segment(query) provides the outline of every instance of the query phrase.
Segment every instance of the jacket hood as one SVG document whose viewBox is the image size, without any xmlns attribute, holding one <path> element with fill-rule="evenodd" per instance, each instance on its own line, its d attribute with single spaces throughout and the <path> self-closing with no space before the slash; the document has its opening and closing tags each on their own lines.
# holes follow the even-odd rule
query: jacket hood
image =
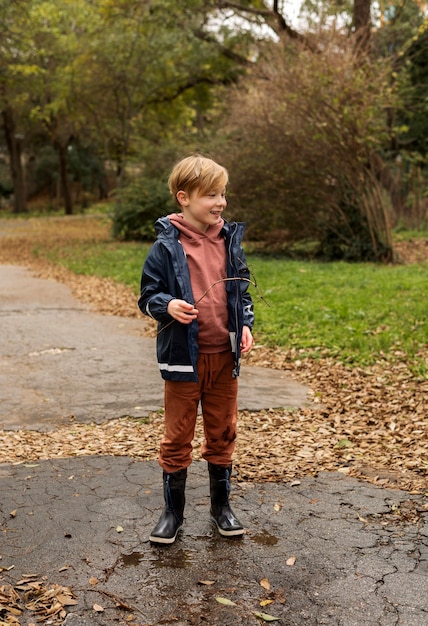
<svg viewBox="0 0 428 626">
<path fill-rule="evenodd" d="M 170 217 L 165 216 L 164 217 L 158 218 L 155 223 L 155 231 L 157 235 L 161 234 L 161 233 L 166 231 L 169 229 L 173 228 L 173 226 L 169 218 Z"/>
<path fill-rule="evenodd" d="M 222 229 L 225 221 L 221 218 L 217 224 L 209 226 L 206 231 L 202 231 L 184 219 L 184 215 L 175 213 L 168 216 L 171 222 L 180 232 L 183 236 L 190 240 L 218 239 L 221 235 Z"/>
<path fill-rule="evenodd" d="M 171 215 L 158 218 L 155 224 L 155 231 L 157 236 L 162 234 L 169 235 L 176 239 L 177 239 L 180 231 L 178 229 L 171 220 L 170 217 L 174 216 L 178 216 L 178 214 L 171 214 Z M 247 225 L 243 222 L 228 222 L 222 218 L 223 222 L 221 230 L 227 237 L 231 235 L 234 230 L 237 235 L 238 242 L 240 243 L 243 237 Z"/>
</svg>

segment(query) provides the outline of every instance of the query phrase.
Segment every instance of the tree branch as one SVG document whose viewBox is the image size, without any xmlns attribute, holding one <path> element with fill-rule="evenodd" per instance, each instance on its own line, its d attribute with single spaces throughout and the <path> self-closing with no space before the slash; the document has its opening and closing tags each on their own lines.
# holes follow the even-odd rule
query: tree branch
<svg viewBox="0 0 428 626">
<path fill-rule="evenodd" d="M 287 22 L 284 17 L 280 12 L 278 6 L 278 1 L 274 0 L 272 10 L 268 9 L 259 9 L 252 7 L 243 6 L 234 2 L 217 2 L 217 8 L 222 9 L 231 9 L 238 12 L 256 15 L 264 18 L 268 24 L 272 20 L 274 22 L 269 24 L 276 34 L 281 37 L 284 33 L 291 38 L 307 44 L 306 38 L 300 33 L 292 28 Z"/>
<path fill-rule="evenodd" d="M 195 37 L 201 40 L 211 44 L 215 44 L 219 49 L 222 55 L 238 63 L 243 66 L 247 66 L 248 67 L 253 65 L 253 63 L 243 56 L 222 45 L 217 39 L 201 29 L 196 29 L 193 33 Z"/>
</svg>

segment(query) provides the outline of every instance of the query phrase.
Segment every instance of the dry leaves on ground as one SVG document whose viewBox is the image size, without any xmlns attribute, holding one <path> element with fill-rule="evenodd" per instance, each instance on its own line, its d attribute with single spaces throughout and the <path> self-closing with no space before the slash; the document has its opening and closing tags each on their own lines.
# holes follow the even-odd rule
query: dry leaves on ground
<svg viewBox="0 0 428 626">
<path fill-rule="evenodd" d="M 257 412 L 240 411 L 240 425 L 235 456 L 235 467 L 239 477 L 246 480 L 271 481 L 292 480 L 303 475 L 314 475 L 321 471 L 340 471 L 384 486 L 397 487 L 416 493 L 428 492 L 428 381 L 415 378 L 404 358 L 393 365 L 385 361 L 367 368 L 351 368 L 333 360 L 322 358 L 318 360 L 302 358 L 298 352 L 256 346 L 245 359 L 245 363 L 283 370 L 308 387 L 313 401 L 310 406 L 293 411 L 274 409 Z M 114 420 L 101 425 L 74 424 L 48 433 L 35 433 L 30 431 L 0 432 L 0 462 L 24 462 L 50 458 L 100 454 L 127 455 L 144 460 L 157 458 L 159 441 L 163 431 L 162 414 L 151 415 L 149 424 L 130 419 Z M 129 289 L 110 280 L 75 275 L 66 270 L 34 258 L 30 251 L 27 236 L 8 238 L 0 253 L 0 262 L 22 264 L 32 268 L 38 276 L 55 279 L 69 285 L 75 296 L 102 313 L 138 317 L 135 294 Z M 199 459 L 203 433 L 199 423 L 195 439 L 195 459 Z M 144 323 L 145 332 L 153 334 L 153 327 Z M 428 245 L 419 249 L 419 254 L 428 253 Z M 422 357 L 428 360 L 428 345 Z M 407 248 L 402 245 L 400 253 L 404 256 Z M 96 298 L 96 293 L 103 293 L 103 299 Z"/>
<path fill-rule="evenodd" d="M 48 584 L 45 579 L 40 580 L 38 575 L 26 575 L 14 585 L 5 584 L 0 586 L 0 624 L 20 626 L 24 626 L 23 615 L 25 610 L 34 615 L 34 621 L 52 624 L 62 624 L 67 614 L 67 607 L 78 604 L 76 598 L 70 588 L 55 584 Z"/>
</svg>

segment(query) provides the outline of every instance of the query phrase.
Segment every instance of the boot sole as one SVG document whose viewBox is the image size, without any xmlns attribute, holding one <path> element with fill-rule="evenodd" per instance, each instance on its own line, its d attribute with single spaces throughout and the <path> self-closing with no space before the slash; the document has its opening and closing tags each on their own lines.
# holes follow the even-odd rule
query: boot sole
<svg viewBox="0 0 428 626">
<path fill-rule="evenodd" d="M 213 523 L 217 528 L 220 535 L 226 537 L 233 537 L 242 536 L 245 532 L 244 528 L 242 528 L 231 530 L 225 530 L 220 527 L 217 522 L 212 516 L 211 520 Z"/>
<path fill-rule="evenodd" d="M 174 537 L 168 538 L 159 537 L 155 536 L 150 536 L 149 539 L 150 542 L 155 543 L 161 544 L 165 545 L 174 543 L 177 537 L 177 532 L 175 536 L 174 534 Z"/>
</svg>

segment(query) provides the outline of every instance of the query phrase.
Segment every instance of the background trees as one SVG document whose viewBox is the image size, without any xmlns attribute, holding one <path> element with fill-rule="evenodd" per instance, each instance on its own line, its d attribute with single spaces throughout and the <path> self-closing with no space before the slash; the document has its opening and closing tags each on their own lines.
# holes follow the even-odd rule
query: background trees
<svg viewBox="0 0 428 626">
<path fill-rule="evenodd" d="M 197 116 L 211 105 L 210 91 L 213 86 L 230 83 L 240 70 L 239 53 L 234 53 L 235 41 L 242 47 L 238 33 L 223 31 L 221 46 L 204 29 L 208 13 L 199 10 L 201 2 L 138 1 L 80 0 L 72 3 L 67 0 L 33 0 L 26 2 L 18 0 L 9 4 L 4 2 L 1 6 L 9 32 L 1 51 L 2 72 L 1 83 L 4 140 L 9 150 L 9 163 L 22 163 L 22 158 L 14 157 L 17 147 L 8 140 L 17 138 L 17 119 L 26 120 L 19 132 L 27 156 L 37 160 L 43 148 L 50 144 L 56 154 L 57 166 L 56 176 L 67 213 L 72 213 L 70 153 L 83 149 L 97 156 L 106 168 L 112 167 L 112 187 L 121 182 L 130 157 L 137 156 L 140 165 L 144 165 L 144 156 L 141 152 L 141 137 L 152 144 L 166 143 L 182 126 L 190 131 L 198 122 Z M 23 181 L 13 175 L 14 196 L 25 195 Z M 15 211 L 21 211 L 26 207 L 15 204 Z"/>
<path fill-rule="evenodd" d="M 287 3 L 278 1 L 244 0 L 233 2 L 197 0 L 0 0 L 3 34 L 0 45 L 0 193 L 12 194 L 15 212 L 25 211 L 27 202 L 39 196 L 69 213 L 95 198 L 116 194 L 115 233 L 126 238 L 150 236 L 159 203 L 165 207 L 161 190 L 173 160 L 192 149 L 209 152 L 231 167 L 230 213 L 247 219 L 253 237 L 279 241 L 282 249 L 300 246 L 328 257 L 391 259 L 391 227 L 404 222 L 416 227 L 426 222 L 427 94 L 426 52 L 427 20 L 416 0 L 398 0 L 371 6 L 368 0 L 340 3 L 335 0 L 305 1 L 302 10 L 309 18 L 297 28 L 287 18 Z"/>
</svg>

